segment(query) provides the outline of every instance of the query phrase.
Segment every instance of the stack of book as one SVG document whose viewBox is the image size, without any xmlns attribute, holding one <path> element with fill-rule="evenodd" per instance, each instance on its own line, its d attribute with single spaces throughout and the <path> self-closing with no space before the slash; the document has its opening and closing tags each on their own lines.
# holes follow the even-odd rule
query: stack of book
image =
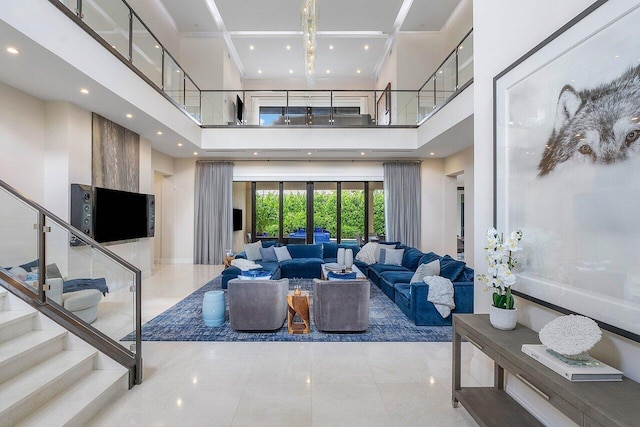
<svg viewBox="0 0 640 427">
<path fill-rule="evenodd" d="M 526 354 L 567 379 L 574 382 L 589 381 L 621 381 L 623 374 L 622 372 L 590 356 L 585 360 L 568 359 L 552 351 L 547 349 L 545 345 L 523 344 L 522 351 Z"/>
</svg>

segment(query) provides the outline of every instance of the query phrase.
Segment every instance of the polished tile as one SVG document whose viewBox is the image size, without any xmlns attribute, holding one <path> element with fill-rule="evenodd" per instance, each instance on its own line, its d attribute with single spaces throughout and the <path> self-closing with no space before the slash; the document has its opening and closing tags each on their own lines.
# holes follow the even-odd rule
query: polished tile
<svg viewBox="0 0 640 427">
<path fill-rule="evenodd" d="M 103 410 L 87 425 L 111 427 L 136 426 L 299 426 L 303 427 L 364 426 L 476 426 L 465 409 L 451 407 L 451 343 L 371 343 L 229 342 L 143 342 L 144 376 L 143 383 L 134 387 Z M 221 266 L 161 265 L 143 284 L 144 294 L 143 317 L 146 321 L 170 307 L 214 277 L 221 271 Z M 479 383 L 471 374 L 473 351 L 468 343 L 463 343 L 462 362 L 464 384 Z M 102 327 L 118 333 L 126 327 L 118 312 L 103 311 Z"/>
</svg>

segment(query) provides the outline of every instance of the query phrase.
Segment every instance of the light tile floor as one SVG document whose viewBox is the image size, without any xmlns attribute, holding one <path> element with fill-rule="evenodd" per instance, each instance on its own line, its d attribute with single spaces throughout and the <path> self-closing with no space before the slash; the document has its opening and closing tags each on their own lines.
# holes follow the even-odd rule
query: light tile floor
<svg viewBox="0 0 640 427">
<path fill-rule="evenodd" d="M 144 380 L 97 415 L 89 425 L 94 426 L 295 426 L 477 426 L 462 406 L 454 410 L 451 405 L 451 343 L 326 343 L 246 342 L 143 342 Z M 144 280 L 144 322 L 160 313 L 220 273 L 220 266 L 159 265 L 151 278 Z M 469 370 L 472 351 L 463 343 L 463 385 L 475 385 Z M 107 326 L 109 318 L 118 319 L 103 309 L 103 325 Z"/>
</svg>

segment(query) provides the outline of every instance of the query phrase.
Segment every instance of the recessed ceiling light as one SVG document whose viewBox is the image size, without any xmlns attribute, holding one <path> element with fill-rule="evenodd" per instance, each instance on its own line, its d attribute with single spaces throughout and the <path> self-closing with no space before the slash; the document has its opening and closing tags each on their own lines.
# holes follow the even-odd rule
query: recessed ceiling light
<svg viewBox="0 0 640 427">
<path fill-rule="evenodd" d="M 257 72 L 259 73 L 257 74 L 262 74 L 262 70 L 259 69 Z"/>
<path fill-rule="evenodd" d="M 196 156 L 198 155 L 198 152 L 193 152 L 193 155 Z"/>
<path fill-rule="evenodd" d="M 250 50 L 254 50 L 255 48 L 255 46 L 254 45 L 250 45 L 249 48 Z"/>
<path fill-rule="evenodd" d="M 184 145 L 182 143 L 178 143 L 177 145 L 178 147 L 182 147 Z"/>
<path fill-rule="evenodd" d="M 439 73 L 442 74 L 443 72 L 443 70 L 439 70 Z"/>
<path fill-rule="evenodd" d="M 369 45 L 364 45 L 364 49 L 367 50 L 369 50 Z"/>
<path fill-rule="evenodd" d="M 258 155 L 258 152 L 253 152 L 254 157 L 256 155 Z"/>
<path fill-rule="evenodd" d="M 365 155 L 365 152 L 363 152 L 359 153 L 363 156 Z"/>
<path fill-rule="evenodd" d="M 463 47 L 462 45 L 460 46 L 459 47 L 460 50 L 464 48 Z"/>
<path fill-rule="evenodd" d="M 88 94 L 89 93 L 88 89 L 84 88 L 83 88 L 79 91 L 84 94 Z"/>
<path fill-rule="evenodd" d="M 291 45 L 286 45 L 286 49 L 289 50 L 291 50 Z"/>
<path fill-rule="evenodd" d="M 328 69 L 326 71 L 327 74 L 330 74 L 331 71 Z"/>
<path fill-rule="evenodd" d="M 155 45 L 155 48 L 158 49 L 161 47 L 159 45 Z"/>
<path fill-rule="evenodd" d="M 619 58 L 619 55 L 615 55 L 614 58 Z"/>
<path fill-rule="evenodd" d="M 333 45 L 329 45 L 329 49 L 332 50 L 334 49 L 334 46 Z"/>
<path fill-rule="evenodd" d="M 161 131 L 157 131 L 157 133 L 156 131 L 157 135 L 161 135 L 164 133 Z"/>
<path fill-rule="evenodd" d="M 177 69 L 176 72 L 176 73 L 180 73 L 181 70 Z"/>
<path fill-rule="evenodd" d="M 307 155 L 311 155 L 313 153 L 309 152 L 308 151 Z"/>
<path fill-rule="evenodd" d="M 18 54 L 19 52 L 16 48 L 12 47 L 9 47 L 5 50 L 9 53 L 14 54 Z"/>
<path fill-rule="evenodd" d="M 356 70 L 357 74 L 360 74 L 362 72 L 360 71 L 362 70 L 358 69 Z"/>
<path fill-rule="evenodd" d="M 431 157 L 432 156 L 436 154 L 433 152 L 430 153 Z"/>
<path fill-rule="evenodd" d="M 127 118 L 131 118 L 134 116 L 132 114 L 128 113 L 126 115 Z"/>
<path fill-rule="evenodd" d="M 293 74 L 293 70 L 291 68 L 289 71 L 289 74 Z"/>
</svg>

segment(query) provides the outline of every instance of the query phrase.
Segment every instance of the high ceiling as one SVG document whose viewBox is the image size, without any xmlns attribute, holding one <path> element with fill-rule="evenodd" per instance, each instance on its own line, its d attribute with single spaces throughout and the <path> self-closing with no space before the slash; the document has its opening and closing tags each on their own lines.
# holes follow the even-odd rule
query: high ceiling
<svg viewBox="0 0 640 427">
<path fill-rule="evenodd" d="M 245 79 L 284 79 L 304 77 L 304 62 L 300 12 L 302 0 L 161 0 L 182 35 L 198 37 L 223 37 L 230 53 Z M 318 44 L 315 70 L 316 78 L 347 79 L 372 79 L 381 65 L 395 35 L 400 32 L 441 31 L 461 0 L 317 0 L 316 7 L 318 19 Z"/>
</svg>

